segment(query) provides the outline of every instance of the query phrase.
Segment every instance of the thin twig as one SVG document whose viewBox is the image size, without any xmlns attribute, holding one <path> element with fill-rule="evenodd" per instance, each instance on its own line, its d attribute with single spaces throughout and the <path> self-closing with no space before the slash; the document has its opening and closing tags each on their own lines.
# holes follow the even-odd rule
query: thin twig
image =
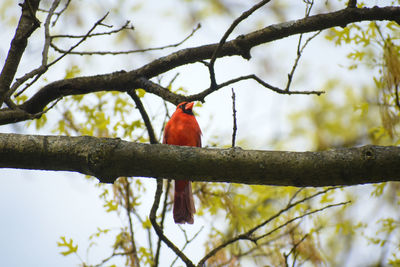
<svg viewBox="0 0 400 267">
<path fill-rule="evenodd" d="M 68 8 L 71 1 L 72 0 L 67 0 L 66 4 L 65 5 L 59 12 L 55 13 L 56 17 L 57 16 L 55 20 L 53 21 L 52 26 L 54 27 L 60 17 L 64 11 Z"/>
<path fill-rule="evenodd" d="M 127 252 L 119 252 L 121 253 L 115 252 L 115 248 L 113 252 L 110 256 L 109 256 L 105 258 L 99 263 L 95 265 L 91 265 L 94 267 L 99 267 L 103 265 L 116 256 L 125 256 L 131 254 L 129 253 L 133 253 L 131 251 Z M 83 261 L 82 259 L 82 266 L 86 266 Z"/>
<path fill-rule="evenodd" d="M 29 79 L 35 77 L 32 81 L 26 84 L 24 88 L 14 96 L 17 97 L 33 84 L 40 78 L 42 74 L 46 72 L 48 68 L 47 64 L 48 60 L 48 54 L 51 41 L 50 34 L 50 23 L 53 16 L 61 0 L 57 0 L 53 2 L 53 3 L 48 12 L 44 25 L 45 39 L 43 48 L 42 53 L 42 60 L 41 65 L 37 68 L 26 74 L 21 78 L 17 79 L 11 88 L 9 95 L 15 92 L 17 88 Z"/>
<path fill-rule="evenodd" d="M 164 222 L 168 204 L 168 197 L 171 184 L 171 180 L 168 179 L 167 181 L 166 190 L 164 198 L 163 208 L 161 216 L 161 220 L 160 225 L 162 231 L 164 228 Z M 159 238 L 157 242 L 157 245 L 155 257 L 155 262 L 158 262 L 159 260 L 160 253 L 161 249 L 161 238 Z"/>
<path fill-rule="evenodd" d="M 311 211 L 295 217 L 289 220 L 277 227 L 268 232 L 267 233 L 249 240 L 256 242 L 260 239 L 265 238 L 265 237 L 270 235 L 280 229 L 297 220 L 303 218 L 312 214 L 317 213 L 329 208 L 334 207 L 346 205 L 352 202 L 350 201 L 345 201 L 347 202 L 343 202 L 327 205 L 319 209 L 313 210 Z"/>
<path fill-rule="evenodd" d="M 141 49 L 137 49 L 122 51 L 72 51 L 68 53 L 70 54 L 85 55 L 119 55 L 126 54 L 141 53 L 150 51 L 161 50 L 169 48 L 177 47 L 181 45 L 194 35 L 194 34 L 201 26 L 201 24 L 198 24 L 187 37 L 186 37 L 181 41 L 177 43 L 158 47 L 149 48 Z M 52 42 L 52 48 L 53 48 L 58 52 L 62 53 L 66 53 L 68 51 L 58 47 L 54 44 Z M 78 38 L 82 36 L 64 35 L 59 35 L 58 36 L 54 36 L 52 37 Z M 100 33 L 91 34 L 91 35 L 87 37 L 92 37 L 98 35 L 110 34 L 116 32 L 114 31 L 110 31 L 112 32 L 102 34 Z"/>
<path fill-rule="evenodd" d="M 297 47 L 297 56 L 293 65 L 291 71 L 288 75 L 288 79 L 287 84 L 285 90 L 288 91 L 292 82 L 292 79 L 295 71 L 298 65 L 298 63 L 302 55 L 304 50 L 311 40 L 315 38 L 316 36 L 320 34 L 321 31 L 319 31 L 313 35 L 309 38 L 306 41 L 303 46 L 301 46 L 303 35 L 304 34 L 300 34 Z M 314 1 L 310 1 L 303 1 L 306 3 L 305 14 L 305 18 L 309 17 L 314 3 Z"/>
<path fill-rule="evenodd" d="M 186 241 L 184 245 L 181 249 L 181 251 L 184 251 L 185 248 L 200 234 L 204 228 L 204 226 L 202 226 L 189 240 L 186 232 L 180 225 L 179 228 L 183 231 L 185 239 L 185 241 Z M 178 257 L 175 257 L 175 258 L 171 264 L 170 266 L 172 267 L 175 263 L 177 261 Z"/>
<path fill-rule="evenodd" d="M 48 68 L 47 64 L 48 60 L 48 53 L 50 45 L 51 40 L 50 39 L 50 25 L 51 19 L 54 13 L 60 2 L 60 0 L 53 1 L 53 3 L 48 12 L 44 25 L 45 39 L 42 52 L 42 60 L 41 65 L 37 68 L 24 75 L 23 77 L 16 79 L 16 82 L 12 86 L 8 94 L 10 97 L 17 89 L 17 88 L 29 79 L 34 77 L 33 81 L 27 83 L 23 89 L 15 95 L 17 97 L 38 80 L 41 75 L 46 72 Z"/>
<path fill-rule="evenodd" d="M 41 75 L 50 67 L 56 63 L 70 53 L 74 49 L 86 40 L 88 35 L 98 26 L 102 23 L 103 20 L 107 17 L 108 13 L 107 13 L 99 20 L 98 20 L 81 40 L 71 47 L 60 56 L 53 61 L 48 64 L 48 52 L 49 46 L 53 47 L 52 46 L 49 30 L 49 26 L 52 14 L 50 9 L 47 19 L 46 18 L 47 28 L 45 25 L 45 43 L 42 54 L 42 63 L 40 67 L 31 71 L 20 78 L 18 78 L 11 88 L 10 95 L 15 92 L 18 87 L 26 81 L 31 78 L 37 76 L 32 82 L 27 84 L 20 92 L 18 92 L 16 96 L 20 95 L 22 93 L 35 82 L 36 82 Z M 58 0 L 53 3 L 52 9 L 55 4 L 61 0 Z"/>
<path fill-rule="evenodd" d="M 106 18 L 108 16 L 109 12 L 107 12 L 103 17 L 98 20 L 81 40 L 64 52 L 63 51 L 63 55 L 62 55 L 49 64 L 48 66 L 50 66 L 54 64 L 60 60 L 65 56 L 69 54 L 71 54 L 72 51 L 87 39 L 90 34 L 94 31 L 97 26 L 102 25 L 102 23 Z M 54 48 L 52 44 L 51 42 L 51 46 Z"/>
<path fill-rule="evenodd" d="M 32 118 L 39 118 L 44 114 L 48 112 L 50 110 L 61 100 L 62 100 L 62 97 L 59 98 L 53 102 L 51 106 L 47 108 L 40 112 L 34 114 L 30 114 Z"/>
<path fill-rule="evenodd" d="M 135 261 L 134 266 L 140 267 L 140 262 L 138 256 L 135 242 L 134 237 L 133 224 L 131 216 L 130 193 L 130 184 L 128 180 L 128 178 L 125 178 L 126 181 L 125 182 L 126 204 L 126 208 L 129 224 L 130 236 L 130 240 L 132 248 L 132 254 L 134 258 Z"/>
<path fill-rule="evenodd" d="M 261 248 L 261 247 L 269 245 L 272 243 L 277 241 L 292 232 L 298 227 L 300 223 L 298 223 L 287 229 L 289 230 L 284 231 L 281 233 L 266 241 L 257 243 L 257 246 L 255 246 L 251 248 L 246 251 L 236 255 L 238 257 L 246 256 L 252 253 L 256 250 Z"/>
<path fill-rule="evenodd" d="M 92 33 L 88 35 L 53 35 L 52 34 L 51 39 L 62 38 L 66 38 L 70 39 L 77 38 L 82 38 L 86 37 L 89 38 L 97 36 L 101 36 L 114 34 L 126 29 L 129 30 L 134 30 L 134 27 L 131 25 L 129 24 L 132 23 L 128 20 L 123 25 L 116 29 L 110 31 L 97 33 Z"/>
<path fill-rule="evenodd" d="M 288 205 L 290 205 L 294 199 L 295 199 L 300 192 L 306 188 L 302 187 L 298 189 L 293 195 L 290 199 L 288 203 Z"/>
<path fill-rule="evenodd" d="M 32 81 L 31 82 L 27 82 L 23 88 L 18 92 L 14 94 L 14 97 L 18 97 L 20 95 L 24 92 L 32 85 L 41 77 L 41 73 L 44 73 L 47 69 L 46 67 L 42 66 L 41 66 L 26 74 L 22 77 L 16 80 L 16 81 L 13 85 L 13 87 L 15 86 L 15 91 L 22 83 L 33 77 L 34 77 Z M 14 90 L 14 89 L 11 91 L 13 92 Z"/>
<path fill-rule="evenodd" d="M 140 113 L 147 129 L 148 134 L 149 138 L 151 144 L 157 144 L 158 142 L 157 138 L 156 137 L 149 117 L 140 98 L 136 93 L 136 91 L 132 89 L 133 90 L 129 90 L 128 93 L 134 101 L 136 105 L 136 106 Z"/>
<path fill-rule="evenodd" d="M 157 183 L 155 195 L 153 204 L 150 213 L 149 218 L 151 223 L 159 238 L 159 240 L 161 240 L 163 236 L 163 229 L 157 224 L 156 219 L 156 215 L 160 200 L 162 192 L 163 183 L 163 179 L 157 179 L 156 182 Z M 154 267 L 157 267 L 159 259 L 156 254 L 153 264 Z"/>
<path fill-rule="evenodd" d="M 168 205 L 169 205 L 168 200 L 169 193 L 171 188 L 171 180 L 169 179 L 167 179 L 167 183 L 166 188 L 164 200 L 162 213 L 161 216 L 161 227 L 164 227 L 164 222 Z"/>
<path fill-rule="evenodd" d="M 53 28 L 62 14 L 68 7 L 71 1 L 72 0 L 67 0 L 65 5 L 64 6 L 60 11 L 56 12 L 54 12 L 54 14 L 56 17 L 56 19 L 52 22 L 52 26 Z M 43 9 L 39 8 L 38 11 L 44 12 L 47 13 L 50 11 Z"/>
<path fill-rule="evenodd" d="M 232 107 L 233 125 L 232 142 L 232 148 L 235 147 L 236 136 L 237 130 L 237 126 L 236 109 L 236 97 L 233 87 L 232 89 Z"/>
<path fill-rule="evenodd" d="M 288 254 L 284 254 L 285 262 L 285 266 L 288 267 L 289 267 L 288 260 L 289 256 L 293 253 L 294 254 L 297 248 L 309 235 L 308 233 L 304 235 L 299 241 L 294 244 L 293 245 L 292 249 L 290 250 Z M 293 262 L 292 266 L 294 266 L 296 259 L 296 255 L 293 260 Z"/>
<path fill-rule="evenodd" d="M 325 91 L 289 91 L 269 84 L 264 81 L 256 75 L 255 74 L 251 74 L 249 75 L 241 76 L 227 81 L 223 83 L 217 85 L 216 89 L 210 88 L 206 89 L 199 93 L 194 95 L 187 96 L 186 99 L 189 101 L 198 100 L 204 102 L 205 97 L 212 93 L 216 90 L 220 89 L 234 83 L 245 80 L 250 80 L 248 79 L 254 80 L 263 86 L 275 92 L 280 94 L 293 95 L 299 95 L 297 94 L 306 95 L 318 95 L 318 96 L 325 93 Z M 157 91 L 161 91 L 163 90 L 159 90 Z"/>
<path fill-rule="evenodd" d="M 301 34 L 299 38 L 297 52 L 297 56 L 293 65 L 292 68 L 291 72 L 288 75 L 288 81 L 285 90 L 288 91 L 290 87 L 294 73 L 298 65 L 298 63 L 306 46 L 310 43 L 309 42 L 321 33 L 321 31 L 319 31 L 307 39 L 303 46 L 300 48 L 302 38 L 303 34 Z"/>
<path fill-rule="evenodd" d="M 214 65 L 218 54 L 229 36 L 240 22 L 244 20 L 257 10 L 269 2 L 271 1 L 269 0 L 263 0 L 252 7 L 248 10 L 244 12 L 236 19 L 233 22 L 226 32 L 224 34 L 219 43 L 217 47 L 214 51 L 212 55 L 209 63 L 208 66 L 210 74 L 210 78 L 211 82 L 210 88 L 215 89 L 217 86 L 214 69 Z"/>
<path fill-rule="evenodd" d="M 163 102 L 166 114 L 165 114 L 161 129 L 160 130 L 160 139 L 162 138 L 163 132 L 167 121 L 170 117 L 169 110 L 168 111 L 167 101 L 164 100 Z"/>
</svg>

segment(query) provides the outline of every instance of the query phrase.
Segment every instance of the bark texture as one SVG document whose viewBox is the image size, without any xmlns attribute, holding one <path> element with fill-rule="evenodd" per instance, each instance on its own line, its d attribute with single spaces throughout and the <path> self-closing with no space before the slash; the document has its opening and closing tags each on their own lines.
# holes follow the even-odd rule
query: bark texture
<svg viewBox="0 0 400 267">
<path fill-rule="evenodd" d="M 229 149 L 216 149 L 185 147 L 157 144 L 153 145 L 136 143 L 111 138 L 52 136 L 22 135 L 15 134 L 0 134 L 0 168 L 13 168 L 64 171 L 72 171 L 95 176 L 102 182 L 110 183 L 120 176 L 135 176 L 180 179 L 189 179 L 193 181 L 220 182 L 227 182 L 251 184 L 291 186 L 316 186 L 351 185 L 392 181 L 400 181 L 400 147 L 368 146 L 319 152 L 299 152 L 244 150 L 239 148 Z"/>
</svg>

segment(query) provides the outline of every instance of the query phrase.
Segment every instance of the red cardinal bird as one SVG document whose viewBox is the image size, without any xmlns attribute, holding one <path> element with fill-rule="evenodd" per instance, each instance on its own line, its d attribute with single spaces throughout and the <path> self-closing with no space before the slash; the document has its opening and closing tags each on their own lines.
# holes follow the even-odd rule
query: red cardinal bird
<svg viewBox="0 0 400 267">
<path fill-rule="evenodd" d="M 182 102 L 177 106 L 176 110 L 165 127 L 163 142 L 165 144 L 184 146 L 192 146 L 201 147 L 201 130 L 193 113 L 192 110 L 194 103 Z M 193 224 L 194 221 L 193 216 L 196 210 L 194 204 L 191 185 L 191 181 L 181 180 L 175 180 L 175 187 L 173 213 L 174 221 L 179 224 L 186 223 Z"/>
</svg>

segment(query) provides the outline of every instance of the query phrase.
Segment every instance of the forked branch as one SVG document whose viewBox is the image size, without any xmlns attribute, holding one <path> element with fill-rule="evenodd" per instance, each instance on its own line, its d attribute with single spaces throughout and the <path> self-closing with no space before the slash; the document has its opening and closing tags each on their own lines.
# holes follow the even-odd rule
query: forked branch
<svg viewBox="0 0 400 267">
<path fill-rule="evenodd" d="M 263 0 L 252 7 L 248 10 L 244 12 L 236 19 L 234 21 L 228 29 L 224 34 L 217 46 L 212 55 L 209 63 L 208 66 L 210 74 L 210 78 L 211 82 L 210 87 L 211 89 L 215 89 L 217 87 L 217 83 L 216 81 L 214 68 L 215 62 L 220 51 L 222 47 L 225 43 L 230 34 L 231 34 L 238 24 L 247 18 L 257 10 L 269 2 L 271 1 L 269 0 Z M 250 59 L 250 55 L 249 51 L 244 51 L 244 49 L 241 53 L 242 56 L 247 59 Z"/>
</svg>

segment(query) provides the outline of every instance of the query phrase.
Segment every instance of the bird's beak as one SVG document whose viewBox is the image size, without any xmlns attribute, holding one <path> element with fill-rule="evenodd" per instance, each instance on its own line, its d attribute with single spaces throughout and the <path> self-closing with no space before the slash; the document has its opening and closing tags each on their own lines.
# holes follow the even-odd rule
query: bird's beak
<svg viewBox="0 0 400 267">
<path fill-rule="evenodd" d="M 192 110 L 193 106 L 194 106 L 194 102 L 189 102 L 191 103 L 187 103 L 185 106 L 185 109 L 188 110 Z"/>
</svg>

